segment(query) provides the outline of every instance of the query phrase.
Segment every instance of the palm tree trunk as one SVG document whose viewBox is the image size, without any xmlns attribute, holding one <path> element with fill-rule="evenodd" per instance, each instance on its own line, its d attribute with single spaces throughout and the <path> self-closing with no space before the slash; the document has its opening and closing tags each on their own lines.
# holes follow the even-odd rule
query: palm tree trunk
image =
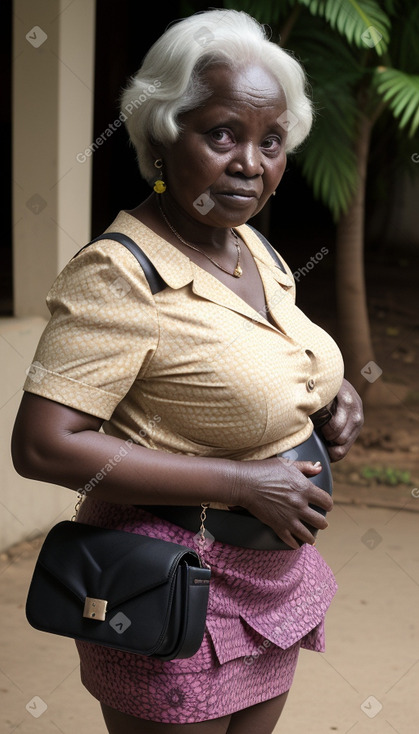
<svg viewBox="0 0 419 734">
<path fill-rule="evenodd" d="M 354 386 L 365 402 L 368 393 L 367 403 L 375 402 L 375 397 L 381 390 L 379 375 L 380 369 L 376 362 L 371 337 L 366 295 L 364 268 L 364 226 L 366 181 L 371 131 L 374 122 L 361 112 L 356 143 L 357 173 L 358 183 L 355 194 L 347 212 L 341 216 L 337 226 L 336 256 L 337 318 L 338 341 L 345 361 L 345 376 Z"/>
</svg>

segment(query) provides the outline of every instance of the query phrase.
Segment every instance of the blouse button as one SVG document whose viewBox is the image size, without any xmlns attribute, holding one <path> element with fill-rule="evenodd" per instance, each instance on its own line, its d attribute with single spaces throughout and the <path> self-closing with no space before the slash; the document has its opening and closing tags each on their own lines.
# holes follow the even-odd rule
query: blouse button
<svg viewBox="0 0 419 734">
<path fill-rule="evenodd" d="M 315 382 L 313 378 L 311 378 L 307 380 L 306 387 L 308 391 L 312 391 L 313 390 L 315 386 Z"/>
</svg>

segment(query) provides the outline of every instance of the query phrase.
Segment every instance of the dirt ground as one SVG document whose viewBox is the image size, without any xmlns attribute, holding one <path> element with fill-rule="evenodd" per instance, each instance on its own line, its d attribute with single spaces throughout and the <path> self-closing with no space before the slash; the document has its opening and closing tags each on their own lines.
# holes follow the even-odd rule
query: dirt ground
<svg viewBox="0 0 419 734">
<path fill-rule="evenodd" d="M 379 378 L 381 382 L 380 405 L 365 405 L 365 424 L 357 441 L 344 461 L 334 465 L 333 470 L 337 486 L 336 499 L 386 506 L 403 506 L 408 490 L 419 486 L 419 318 L 417 280 L 419 273 L 419 258 L 412 255 L 395 259 L 385 258 L 381 262 L 374 260 L 366 267 L 368 304 L 371 331 L 376 363 L 383 372 Z M 327 321 L 325 310 L 320 307 L 320 315 Z M 333 321 L 329 321 L 330 330 L 334 328 Z"/>
<path fill-rule="evenodd" d="M 366 409 L 365 426 L 357 443 L 343 462 L 333 465 L 335 506 L 330 516 L 329 527 L 318 540 L 317 547 L 334 572 L 340 588 L 326 619 L 327 646 L 324 654 L 302 651 L 293 687 L 275 734 L 350 734 L 416 734 L 419 730 L 419 625 L 417 611 L 419 604 L 419 549 L 418 538 L 419 502 L 419 321 L 417 315 L 417 289 L 410 262 L 393 267 L 389 262 L 374 271 L 368 294 L 375 351 L 387 397 L 381 406 Z M 69 640 L 30 629 L 23 614 L 26 595 L 41 538 L 10 549 L 0 557 L 0 633 L 1 645 L 0 680 L 0 731 L 9 734 L 75 734 L 103 734 L 105 730 L 96 701 L 81 687 L 75 645 Z M 326 325 L 331 308 L 321 297 L 315 302 L 319 317 Z"/>
</svg>

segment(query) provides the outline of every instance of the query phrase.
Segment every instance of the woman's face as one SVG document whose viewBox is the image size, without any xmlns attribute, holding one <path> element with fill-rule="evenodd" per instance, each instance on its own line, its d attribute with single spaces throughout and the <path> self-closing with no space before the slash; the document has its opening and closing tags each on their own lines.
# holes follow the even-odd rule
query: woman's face
<svg viewBox="0 0 419 734">
<path fill-rule="evenodd" d="M 184 114 L 181 118 L 182 133 L 177 142 L 158 152 L 163 161 L 163 169 L 167 190 L 164 196 L 167 203 L 173 204 L 190 218 L 212 227 L 228 227 L 241 225 L 261 210 L 280 182 L 286 165 L 285 143 L 286 132 L 279 119 L 287 109 L 285 95 L 281 87 L 268 69 L 253 64 L 234 71 L 222 65 L 212 66 L 203 78 L 211 90 L 211 96 L 198 108 Z"/>
</svg>

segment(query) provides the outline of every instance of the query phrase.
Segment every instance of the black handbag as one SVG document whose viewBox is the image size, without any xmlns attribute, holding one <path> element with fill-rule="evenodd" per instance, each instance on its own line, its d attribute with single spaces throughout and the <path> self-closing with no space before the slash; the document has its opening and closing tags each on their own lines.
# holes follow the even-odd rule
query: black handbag
<svg viewBox="0 0 419 734">
<path fill-rule="evenodd" d="M 166 660 L 191 657 L 199 649 L 204 635 L 211 570 L 203 567 L 196 551 L 181 545 L 125 531 L 108 529 L 70 521 L 63 521 L 54 526 L 46 536 L 35 566 L 26 601 L 26 617 L 31 626 L 39 630 L 125 651 Z"/>
</svg>

